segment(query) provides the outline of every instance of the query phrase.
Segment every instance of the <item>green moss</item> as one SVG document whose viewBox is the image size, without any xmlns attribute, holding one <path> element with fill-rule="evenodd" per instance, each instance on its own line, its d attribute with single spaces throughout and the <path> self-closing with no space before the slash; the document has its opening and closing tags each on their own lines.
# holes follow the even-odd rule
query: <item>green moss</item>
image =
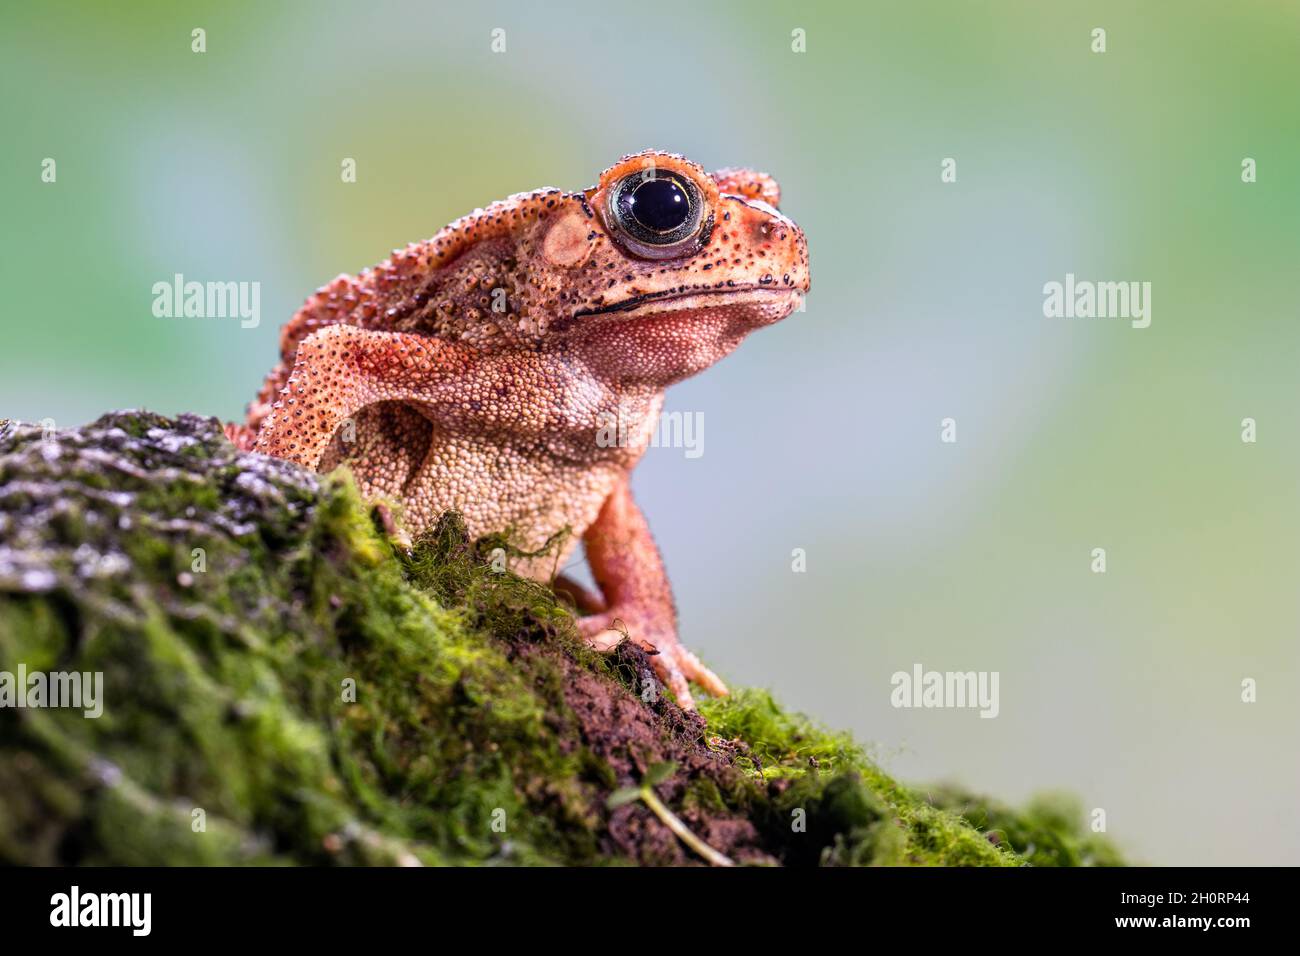
<svg viewBox="0 0 1300 956">
<path fill-rule="evenodd" d="M 487 556 L 507 540 L 470 542 L 457 516 L 448 515 L 408 553 L 394 548 L 346 475 L 319 478 L 283 462 L 235 452 L 213 420 L 121 412 L 47 442 L 29 426 L 0 425 L 0 670 L 100 671 L 104 676 L 104 714 L 91 720 L 72 710 L 0 708 L 0 864 L 327 863 L 574 864 L 695 861 L 641 804 L 607 807 L 610 792 L 639 782 L 649 767 L 670 761 L 680 769 L 654 791 L 699 837 L 741 862 L 801 864 L 971 864 L 1100 862 L 1104 853 L 1042 804 L 1019 816 L 987 803 L 928 800 L 888 778 L 848 737 L 823 732 L 755 690 L 702 704 L 703 721 L 662 700 L 644 704 L 637 693 L 648 660 L 633 648 L 602 658 L 580 645 L 569 610 L 545 586 L 494 570 Z"/>
<path fill-rule="evenodd" d="M 1042 794 L 1030 800 L 1023 809 L 1017 810 L 1003 803 L 975 794 L 955 785 L 947 785 L 931 789 L 927 796 L 934 805 L 956 813 L 973 826 L 990 834 L 999 844 L 1013 851 L 1035 867 L 1126 866 L 1124 858 L 1113 842 L 1103 835 L 1092 832 L 1087 823 L 1088 817 L 1082 804 L 1072 795 L 1057 793 Z"/>
<path fill-rule="evenodd" d="M 823 731 L 802 716 L 783 711 L 765 691 L 741 690 L 731 698 L 708 700 L 700 705 L 713 733 L 745 742 L 749 757 L 742 758 L 752 774 L 778 783 L 780 795 L 772 804 L 768 826 L 790 828 L 794 812 L 803 808 L 811 841 L 791 840 L 799 861 L 832 864 L 923 865 L 1018 865 L 1023 861 L 994 844 L 985 833 L 951 813 L 934 806 L 884 773 L 847 735 Z"/>
</svg>

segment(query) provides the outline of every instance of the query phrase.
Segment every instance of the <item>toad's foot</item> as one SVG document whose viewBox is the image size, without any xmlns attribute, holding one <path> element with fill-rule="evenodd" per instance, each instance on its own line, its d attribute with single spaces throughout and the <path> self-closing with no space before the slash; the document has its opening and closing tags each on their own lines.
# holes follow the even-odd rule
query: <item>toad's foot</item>
<svg viewBox="0 0 1300 956">
<path fill-rule="evenodd" d="M 673 629 L 665 628 L 657 619 L 660 615 L 635 607 L 625 607 L 581 618 L 577 622 L 580 634 L 590 646 L 602 653 L 609 653 L 625 640 L 630 640 L 648 652 L 657 675 L 670 688 L 683 710 L 695 710 L 695 703 L 687 682 L 693 681 L 715 696 L 726 696 L 729 692 L 725 684 L 691 652 L 679 643 Z"/>
</svg>

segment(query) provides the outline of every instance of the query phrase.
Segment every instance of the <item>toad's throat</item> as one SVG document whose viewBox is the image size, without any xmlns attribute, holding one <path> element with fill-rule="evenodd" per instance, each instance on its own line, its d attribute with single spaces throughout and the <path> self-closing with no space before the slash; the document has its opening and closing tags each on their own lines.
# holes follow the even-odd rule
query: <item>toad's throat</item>
<svg viewBox="0 0 1300 956">
<path fill-rule="evenodd" d="M 562 332 L 585 319 L 631 312 L 646 307 L 652 312 L 682 311 L 694 308 L 717 308 L 721 306 L 777 301 L 783 297 L 797 301 L 801 290 L 786 285 L 750 284 L 707 289 L 684 289 L 642 294 L 619 302 L 591 309 L 584 309 L 556 320 L 550 324 L 551 331 Z"/>
</svg>

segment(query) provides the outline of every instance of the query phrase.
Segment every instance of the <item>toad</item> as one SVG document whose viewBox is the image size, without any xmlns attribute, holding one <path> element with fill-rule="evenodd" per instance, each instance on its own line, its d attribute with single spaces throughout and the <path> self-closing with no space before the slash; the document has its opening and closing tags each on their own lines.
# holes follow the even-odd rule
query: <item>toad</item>
<svg viewBox="0 0 1300 956">
<path fill-rule="evenodd" d="M 340 276 L 316 292 L 281 331 L 281 363 L 270 373 L 244 424 L 226 428 L 237 445 L 324 472 L 346 462 L 365 496 L 399 501 L 404 528 L 418 534 L 449 509 L 461 512 L 471 536 L 508 531 L 523 551 L 538 550 L 562 528 L 572 532 L 557 560 L 564 562 L 580 537 L 598 591 L 564 579 L 558 583 L 583 613 L 576 624 L 587 643 L 605 652 L 628 638 L 651 653 L 655 669 L 683 707 L 694 707 L 689 681 L 714 694 L 726 694 L 725 684 L 679 642 L 673 596 L 661 557 L 630 487 L 630 475 L 653 435 L 668 386 L 702 371 L 733 351 L 749 333 L 791 315 L 810 286 L 805 234 L 778 207 L 779 185 L 766 174 L 730 168 L 711 173 L 677 154 L 648 151 L 625 157 L 601 174 L 598 185 L 575 193 L 551 188 L 520 194 L 479 209 L 355 276 Z M 524 560 L 514 570 L 546 581 L 557 558 Z"/>
</svg>

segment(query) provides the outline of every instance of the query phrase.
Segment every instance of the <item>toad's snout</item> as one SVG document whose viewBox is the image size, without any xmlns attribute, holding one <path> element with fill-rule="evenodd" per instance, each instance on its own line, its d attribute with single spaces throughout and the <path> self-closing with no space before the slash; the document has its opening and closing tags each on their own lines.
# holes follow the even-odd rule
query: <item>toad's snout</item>
<svg viewBox="0 0 1300 956">
<path fill-rule="evenodd" d="M 773 206 L 761 200 L 734 196 L 722 196 L 722 208 L 715 227 L 715 237 L 722 253 L 730 255 L 733 269 L 745 271 L 757 286 L 806 293 L 810 288 L 807 241 L 804 233 L 796 223 Z"/>
</svg>

